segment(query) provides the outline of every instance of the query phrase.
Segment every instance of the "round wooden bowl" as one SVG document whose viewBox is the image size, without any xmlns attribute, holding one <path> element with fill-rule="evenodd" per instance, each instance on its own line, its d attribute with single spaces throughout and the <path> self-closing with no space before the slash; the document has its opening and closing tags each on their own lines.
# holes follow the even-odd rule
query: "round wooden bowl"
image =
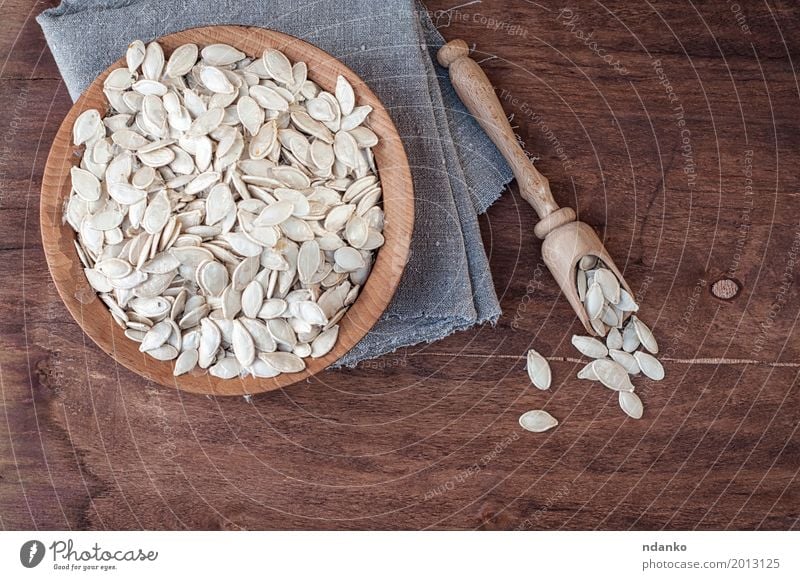
<svg viewBox="0 0 800 580">
<path fill-rule="evenodd" d="M 308 378 L 324 369 L 344 355 L 365 336 L 387 307 L 398 285 L 408 257 L 414 218 L 413 186 L 406 156 L 397 130 L 379 99 L 355 73 L 324 51 L 290 35 L 258 28 L 231 26 L 216 26 L 185 30 L 158 39 L 167 56 L 181 44 L 194 43 L 201 47 L 215 43 L 226 43 L 253 57 L 260 58 L 266 48 L 280 49 L 292 62 L 303 61 L 308 65 L 308 77 L 333 94 L 338 75 L 343 75 L 353 86 L 358 104 L 371 104 L 370 126 L 381 140 L 373 150 L 382 183 L 385 218 L 385 245 L 379 250 L 371 273 L 358 298 L 341 321 L 338 340 L 333 350 L 323 358 L 306 359 L 307 367 L 302 373 L 284 374 L 272 379 L 253 378 L 219 379 L 206 373 L 173 377 L 173 361 L 162 362 L 140 352 L 137 343 L 127 338 L 88 283 L 74 245 L 75 233 L 62 220 L 64 203 L 70 192 L 70 168 L 79 163 L 81 151 L 72 145 L 72 126 L 79 114 L 92 107 L 104 112 L 109 106 L 102 90 L 104 80 L 112 70 L 126 65 L 123 57 L 97 77 L 72 108 L 64 120 L 53 142 L 43 176 L 40 212 L 43 245 L 49 269 L 61 298 L 76 321 L 97 345 L 121 364 L 140 375 L 162 385 L 200 394 L 225 395 L 253 394 L 277 389 Z"/>
</svg>

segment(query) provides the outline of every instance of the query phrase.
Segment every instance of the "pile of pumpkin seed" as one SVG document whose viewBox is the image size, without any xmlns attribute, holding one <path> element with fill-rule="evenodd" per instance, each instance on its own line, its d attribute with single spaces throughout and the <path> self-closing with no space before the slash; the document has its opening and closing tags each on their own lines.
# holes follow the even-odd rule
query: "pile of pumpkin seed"
<svg viewBox="0 0 800 580">
<path fill-rule="evenodd" d="M 580 353 L 594 360 L 583 367 L 578 373 L 578 378 L 598 382 L 608 388 L 618 392 L 618 401 L 621 408 L 627 415 L 638 420 L 643 416 L 643 405 L 630 378 L 640 374 L 657 381 L 664 378 L 664 368 L 654 355 L 658 353 L 658 344 L 650 328 L 636 316 L 639 307 L 628 292 L 622 287 L 614 272 L 596 256 L 585 256 L 579 261 L 576 276 L 577 290 L 593 329 L 600 336 L 606 338 L 604 342 L 595 337 L 573 335 L 571 342 Z M 532 383 L 541 390 L 549 389 L 551 382 L 551 372 L 547 360 L 535 350 L 530 350 L 527 355 L 527 370 Z M 558 422 L 546 411 L 539 410 L 526 413 L 520 417 L 520 425 L 528 431 L 541 432 L 556 426 Z"/>
<path fill-rule="evenodd" d="M 366 123 L 371 106 L 357 106 L 353 87 L 340 75 L 333 95 L 309 79 L 305 62 L 291 63 L 281 51 L 268 49 L 256 60 L 225 44 L 179 46 L 167 59 L 159 43 L 133 42 L 127 50 L 126 66 L 112 71 L 104 81 L 104 92 L 110 104 L 110 111 L 87 110 L 76 119 L 73 129 L 74 145 L 85 147 L 79 167 L 71 168 L 71 191 L 63 217 L 77 233 L 76 245 L 87 279 L 130 340 L 140 343 L 140 350 L 159 360 L 175 360 L 174 375 L 205 369 L 215 377 L 227 379 L 241 376 L 270 377 L 304 370 L 306 357 L 321 357 L 331 351 L 337 340 L 339 323 L 369 275 L 375 252 L 383 243 L 382 191 L 371 149 L 379 140 Z"/>
</svg>

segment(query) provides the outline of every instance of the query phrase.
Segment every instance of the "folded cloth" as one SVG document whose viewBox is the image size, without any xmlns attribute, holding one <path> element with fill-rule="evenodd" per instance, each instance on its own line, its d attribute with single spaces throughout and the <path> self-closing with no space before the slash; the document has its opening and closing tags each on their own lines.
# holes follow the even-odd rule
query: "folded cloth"
<svg viewBox="0 0 800 580">
<path fill-rule="evenodd" d="M 412 0 L 317 0 L 305 2 L 294 0 L 65 0 L 57 7 L 42 12 L 37 18 L 73 99 L 77 98 L 99 73 L 124 54 L 129 43 L 137 38 L 146 41 L 188 28 L 221 24 L 235 24 L 275 29 L 303 39 L 331 53 L 355 71 L 381 99 L 395 123 L 406 148 L 414 183 L 416 213 L 410 261 L 391 305 L 370 332 L 339 364 L 349 366 L 414 344 L 430 342 L 479 323 L 496 321 L 501 312 L 494 289 L 476 217 L 495 201 L 512 176 L 503 158 L 460 102 L 444 70 L 435 61 L 435 53 L 444 42 L 422 5 Z"/>
</svg>

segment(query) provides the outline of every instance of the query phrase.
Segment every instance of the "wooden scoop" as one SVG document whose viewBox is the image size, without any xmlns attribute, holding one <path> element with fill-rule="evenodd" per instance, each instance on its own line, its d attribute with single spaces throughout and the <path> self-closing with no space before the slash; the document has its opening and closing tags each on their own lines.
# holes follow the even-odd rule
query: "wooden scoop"
<svg viewBox="0 0 800 580">
<path fill-rule="evenodd" d="M 576 221 L 576 212 L 570 207 L 559 208 L 552 196 L 548 180 L 538 172 L 519 144 L 490 82 L 478 64 L 470 58 L 468 45 L 462 40 L 452 40 L 439 50 L 437 57 L 440 64 L 449 69 L 450 77 L 458 95 L 503 155 L 511 167 L 519 186 L 521 196 L 534 208 L 540 219 L 534 228 L 534 234 L 542 240 L 542 254 L 544 261 L 589 334 L 596 335 L 578 294 L 576 280 L 577 263 L 583 256 L 590 255 L 598 257 L 614 272 L 621 284 L 633 297 L 633 293 L 592 228 L 583 222 Z"/>
</svg>

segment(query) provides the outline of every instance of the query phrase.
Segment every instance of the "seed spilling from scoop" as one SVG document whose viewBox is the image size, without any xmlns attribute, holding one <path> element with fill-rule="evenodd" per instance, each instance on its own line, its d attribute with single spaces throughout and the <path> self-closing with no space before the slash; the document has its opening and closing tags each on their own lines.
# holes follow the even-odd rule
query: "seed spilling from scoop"
<svg viewBox="0 0 800 580">
<path fill-rule="evenodd" d="M 621 285 L 615 274 L 596 256 L 586 256 L 579 261 L 576 276 L 577 290 L 593 328 L 599 335 L 605 337 L 605 344 L 595 337 L 574 335 L 571 343 L 580 353 L 594 360 L 583 367 L 576 376 L 580 379 L 598 382 L 610 389 L 617 391 L 620 408 L 630 417 L 638 420 L 643 414 L 642 400 L 634 393 L 635 387 L 629 377 L 643 374 L 653 381 L 664 379 L 664 367 L 653 355 L 658 353 L 658 344 L 651 329 L 635 314 L 640 310 L 632 297 Z M 528 372 L 534 385 L 541 389 L 550 388 L 551 373 L 547 360 L 534 350 L 528 352 Z M 546 387 L 542 387 L 543 377 L 547 377 Z"/>
</svg>

